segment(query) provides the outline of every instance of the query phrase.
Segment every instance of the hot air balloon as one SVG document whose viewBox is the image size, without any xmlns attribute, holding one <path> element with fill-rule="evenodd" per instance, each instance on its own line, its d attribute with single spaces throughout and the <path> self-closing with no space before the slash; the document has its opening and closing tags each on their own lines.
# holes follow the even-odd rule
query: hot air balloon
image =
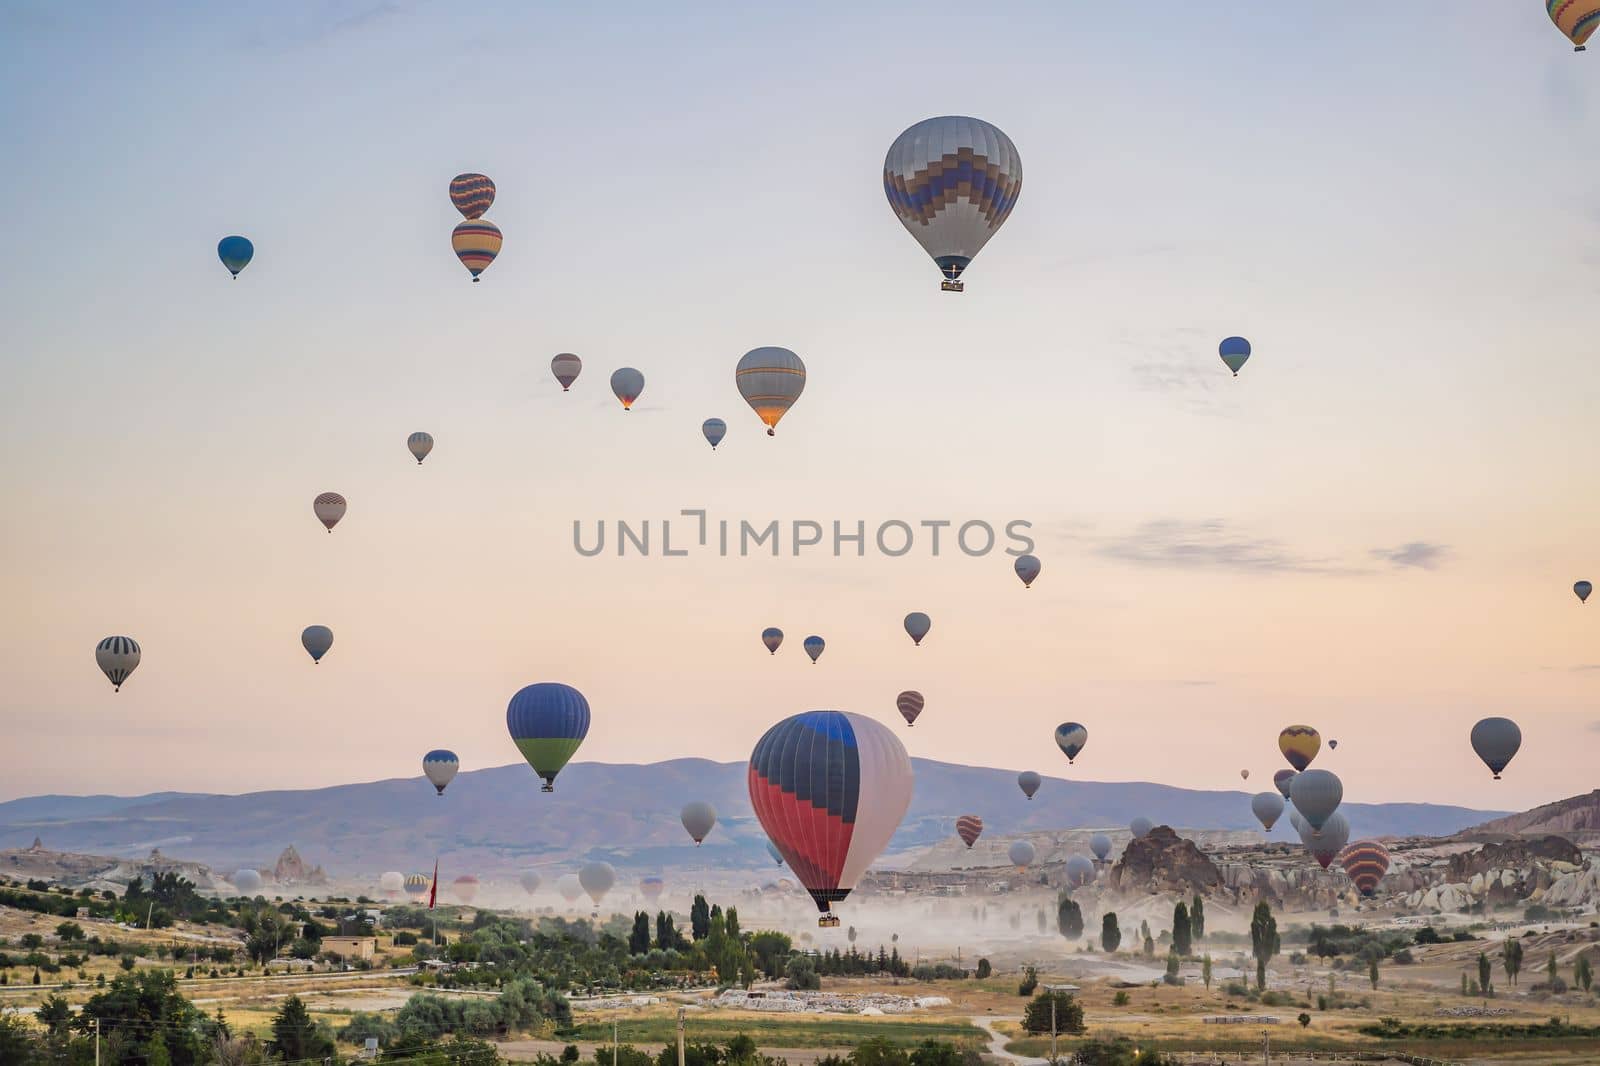
<svg viewBox="0 0 1600 1066">
<path fill-rule="evenodd" d="M 403 889 L 406 894 L 415 897 L 419 897 L 427 893 L 430 885 L 430 879 L 427 875 L 419 874 L 410 874 L 404 880 Z"/>
<path fill-rule="evenodd" d="M 1248 780 L 1250 773 L 1249 769 L 1241 769 L 1240 773 L 1241 779 Z"/>
<path fill-rule="evenodd" d="M 434 440 L 430 433 L 421 431 L 411 433 L 407 440 L 407 447 L 420 466 L 433 448 Z"/>
<path fill-rule="evenodd" d="M 530 895 L 534 894 L 542 883 L 541 875 L 537 871 L 529 869 L 522 872 L 519 876 L 519 882 L 524 891 Z"/>
<path fill-rule="evenodd" d="M 983 831 L 983 821 L 979 816 L 969 814 L 958 817 L 955 824 L 957 834 L 966 846 L 970 850 Z"/>
<path fill-rule="evenodd" d="M 641 878 L 639 886 L 641 895 L 648 900 L 654 902 L 664 893 L 664 880 L 659 876 L 647 876 Z"/>
<path fill-rule="evenodd" d="M 803 648 L 814 664 L 818 659 L 825 648 L 825 641 L 819 636 L 812 635 L 807 637 L 803 642 Z"/>
<path fill-rule="evenodd" d="M 96 645 L 95 654 L 96 663 L 114 687 L 114 692 L 120 692 L 120 686 L 138 666 L 141 660 L 141 649 L 136 641 L 127 636 L 112 636 L 103 639 Z"/>
<path fill-rule="evenodd" d="M 1287 807 L 1289 819 L 1291 826 L 1297 834 L 1304 834 L 1308 827 L 1303 817 L 1290 803 Z"/>
<path fill-rule="evenodd" d="M 1308 823 L 1300 833 L 1303 844 L 1322 868 L 1326 869 L 1345 847 L 1349 837 L 1349 825 L 1343 814 L 1336 811 L 1329 816 L 1320 829 L 1314 829 Z"/>
<path fill-rule="evenodd" d="M 1291 784 L 1291 797 L 1295 807 L 1311 827 L 1314 833 L 1319 833 L 1328 819 L 1336 810 L 1342 800 L 1342 781 L 1332 772 L 1318 769 L 1301 771 Z"/>
<path fill-rule="evenodd" d="M 778 866 L 782 866 L 784 862 L 783 854 L 771 840 L 766 841 L 767 850 Z"/>
<path fill-rule="evenodd" d="M 915 646 L 920 646 L 921 641 L 927 634 L 931 627 L 931 621 L 926 613 L 918 612 L 913 612 L 906 615 L 903 623 L 906 632 L 913 640 Z"/>
<path fill-rule="evenodd" d="M 1096 833 L 1091 838 L 1090 845 L 1091 851 L 1097 860 L 1103 862 L 1108 858 L 1112 848 L 1112 841 L 1106 833 Z"/>
<path fill-rule="evenodd" d="M 1285 800 L 1276 792 L 1262 792 L 1257 794 L 1252 798 L 1251 805 L 1252 813 L 1259 820 L 1266 831 L 1270 832 L 1277 819 L 1281 816 L 1285 808 Z"/>
<path fill-rule="evenodd" d="M 783 631 L 775 627 L 768 627 L 762 631 L 761 638 L 762 642 L 769 652 L 775 655 L 783 640 Z"/>
<path fill-rule="evenodd" d="M 1008 849 L 1008 857 L 1011 863 L 1017 868 L 1018 872 L 1024 872 L 1036 859 L 1036 850 L 1033 844 L 1026 840 L 1019 839 L 1012 842 Z"/>
<path fill-rule="evenodd" d="M 1016 147 L 1002 131 L 987 122 L 964 116 L 942 116 L 921 121 L 902 132 L 890 147 L 884 163 L 884 190 L 894 213 L 943 273 L 942 290 L 963 292 L 962 272 L 1009 216 L 1021 192 L 1022 168 Z"/>
<path fill-rule="evenodd" d="M 382 874 L 379 881 L 380 890 L 387 898 L 395 899 L 404 891 L 405 877 L 400 871 L 390 871 Z"/>
<path fill-rule="evenodd" d="M 1041 785 L 1042 779 L 1038 773 L 1033 771 L 1024 771 L 1018 774 L 1017 780 L 1019 787 L 1030 801 Z"/>
<path fill-rule="evenodd" d="M 808 711 L 779 721 L 762 736 L 752 752 L 747 777 L 751 803 L 762 826 L 823 914 L 818 924 L 831 928 L 831 904 L 844 899 L 891 838 L 910 804 L 914 775 L 904 747 L 888 728 L 869 718 L 845 711 Z"/>
<path fill-rule="evenodd" d="M 705 801 L 692 801 L 681 808 L 680 821 L 698 847 L 716 824 L 717 813 L 713 805 Z"/>
<path fill-rule="evenodd" d="M 1065 870 L 1068 883 L 1070 887 L 1075 888 L 1082 887 L 1091 883 L 1095 880 L 1096 872 L 1094 863 L 1087 857 L 1080 855 L 1073 855 L 1068 859 Z"/>
<path fill-rule="evenodd" d="M 1600 24 L 1600 0 L 1546 0 L 1548 14 L 1555 25 L 1573 44 L 1575 52 L 1586 51 L 1586 42 Z"/>
<path fill-rule="evenodd" d="M 556 885 L 558 894 L 570 905 L 576 901 L 583 893 L 583 888 L 577 876 L 569 873 L 559 878 Z"/>
<path fill-rule="evenodd" d="M 426 777 L 436 789 L 436 794 L 441 795 L 459 770 L 459 760 L 455 753 L 442 749 L 434 749 L 425 754 L 423 758 L 423 769 Z"/>
<path fill-rule="evenodd" d="M 452 884 L 452 894 L 457 901 L 463 904 L 471 904 L 477 894 L 479 887 L 479 880 L 474 876 L 469 874 L 457 877 Z"/>
<path fill-rule="evenodd" d="M 1022 581 L 1026 588 L 1031 588 L 1031 584 L 1040 574 L 1042 567 L 1038 558 L 1030 554 L 1025 554 L 1017 558 L 1014 564 L 1014 569 L 1017 575 Z"/>
<path fill-rule="evenodd" d="M 222 263 L 230 272 L 236 282 L 238 274 L 252 261 L 254 251 L 253 243 L 243 236 L 231 235 L 222 239 L 217 246 L 217 254 Z"/>
<path fill-rule="evenodd" d="M 702 425 L 702 433 L 714 452 L 719 443 L 724 439 L 727 427 L 725 421 L 719 418 L 707 418 Z"/>
<path fill-rule="evenodd" d="M 1251 346 L 1245 338 L 1239 337 L 1228 337 L 1223 340 L 1219 346 L 1219 353 L 1222 360 L 1235 377 L 1251 355 Z"/>
<path fill-rule="evenodd" d="M 924 698 L 920 692 L 908 690 L 900 693 L 896 701 L 897 709 L 907 723 L 908 727 L 912 726 L 924 707 Z"/>
<path fill-rule="evenodd" d="M 1297 772 L 1291 769 L 1282 769 L 1275 773 L 1273 779 L 1274 785 L 1286 801 L 1290 798 L 1291 783 Z"/>
<path fill-rule="evenodd" d="M 1313 727 L 1302 725 L 1292 725 L 1280 731 L 1279 740 L 1280 751 L 1296 771 L 1305 771 L 1320 749 L 1320 734 Z"/>
<path fill-rule="evenodd" d="M 495 183 L 485 175 L 476 173 L 461 173 L 452 179 L 449 186 L 449 197 L 464 219 L 473 220 L 481 218 L 492 205 L 496 194 Z"/>
<path fill-rule="evenodd" d="M 1573 591 L 1581 603 L 1585 603 L 1592 591 L 1592 584 L 1587 580 L 1578 580 L 1573 586 Z"/>
<path fill-rule="evenodd" d="M 1154 828 L 1154 824 L 1149 818 L 1142 816 L 1136 816 L 1130 823 L 1130 832 L 1135 839 L 1143 838 Z"/>
<path fill-rule="evenodd" d="M 612 391 L 622 404 L 625 410 L 631 410 L 631 406 L 639 397 L 646 382 L 641 372 L 631 367 L 624 367 L 613 372 L 610 379 Z"/>
<path fill-rule="evenodd" d="M 253 896 L 259 892 L 263 884 L 263 879 L 260 873 L 254 869 L 246 868 L 237 870 L 233 875 L 231 879 L 240 895 L 248 897 Z"/>
<path fill-rule="evenodd" d="M 775 436 L 775 427 L 802 394 L 806 380 L 806 368 L 798 356 L 788 349 L 777 347 L 760 347 L 747 352 L 736 365 L 736 385 L 741 395 L 767 427 L 767 435 Z"/>
<path fill-rule="evenodd" d="M 313 659 L 314 664 L 319 664 L 322 657 L 328 652 L 333 642 L 333 635 L 330 628 L 320 625 L 313 625 L 305 628 L 302 633 L 301 640 L 303 646 Z"/>
<path fill-rule="evenodd" d="M 343 496 L 335 492 L 326 492 L 317 496 L 314 500 L 314 514 L 330 533 L 346 513 L 347 503 Z"/>
<path fill-rule="evenodd" d="M 1329 739 L 1329 746 L 1330 750 L 1336 750 L 1338 746 L 1339 742 L 1337 739 Z"/>
<path fill-rule="evenodd" d="M 1360 893 L 1369 898 L 1373 896 L 1379 883 L 1390 866 L 1390 855 L 1386 848 L 1378 841 L 1364 840 L 1350 844 L 1338 856 L 1342 867 Z"/>
<path fill-rule="evenodd" d="M 1055 740 L 1059 748 L 1068 757 L 1070 765 L 1075 759 L 1076 755 L 1080 753 L 1087 742 L 1087 729 L 1082 725 L 1075 722 L 1066 722 L 1057 726 L 1055 730 Z"/>
<path fill-rule="evenodd" d="M 1491 717 L 1480 720 L 1473 726 L 1470 736 L 1471 745 L 1479 757 L 1493 773 L 1494 779 L 1500 780 L 1502 771 L 1519 750 L 1522 738 L 1519 727 L 1512 720 L 1501 717 Z"/>
<path fill-rule="evenodd" d="M 590 725 L 590 708 L 584 696 L 573 687 L 558 683 L 536 683 L 519 690 L 509 702 L 506 717 L 508 731 L 520 752 L 544 782 L 541 791 L 552 792 L 555 778 L 585 739 Z"/>
<path fill-rule="evenodd" d="M 570 387 L 577 379 L 581 372 L 582 366 L 581 360 L 577 355 L 570 353 L 558 353 L 551 361 L 551 369 L 554 376 L 564 391 L 569 391 Z"/>
<path fill-rule="evenodd" d="M 474 283 L 480 281 L 480 275 L 495 260 L 502 248 L 503 238 L 500 229 L 487 219 L 479 218 L 458 223 L 452 232 L 452 246 L 459 260 L 468 271 Z"/>
<path fill-rule="evenodd" d="M 615 870 L 610 864 L 596 861 L 586 864 L 578 871 L 578 880 L 582 889 L 590 898 L 597 909 L 602 899 L 615 883 Z"/>
</svg>

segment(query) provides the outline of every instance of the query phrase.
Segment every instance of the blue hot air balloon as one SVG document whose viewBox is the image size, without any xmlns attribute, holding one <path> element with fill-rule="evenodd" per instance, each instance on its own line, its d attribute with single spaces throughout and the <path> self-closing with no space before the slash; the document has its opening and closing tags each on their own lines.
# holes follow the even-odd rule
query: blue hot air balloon
<svg viewBox="0 0 1600 1066">
<path fill-rule="evenodd" d="M 423 768 L 426 777 L 435 788 L 438 795 L 442 795 L 446 787 L 459 770 L 459 760 L 455 753 L 444 749 L 436 749 L 426 753 L 423 758 Z"/>
<path fill-rule="evenodd" d="M 1055 739 L 1062 752 L 1069 758 L 1069 765 L 1081 751 L 1087 742 L 1087 729 L 1076 721 L 1059 724 L 1055 731 Z"/>
<path fill-rule="evenodd" d="M 819 636 L 812 635 L 807 637 L 803 642 L 803 647 L 806 653 L 815 664 L 825 648 L 825 641 Z"/>
<path fill-rule="evenodd" d="M 1222 360 L 1235 377 L 1251 355 L 1251 345 L 1244 337 L 1228 337 L 1223 340 L 1219 346 L 1219 354 Z"/>
<path fill-rule="evenodd" d="M 236 281 L 238 274 L 252 261 L 254 250 L 252 242 L 243 236 L 231 235 L 222 239 L 217 246 L 218 257 Z"/>
<path fill-rule="evenodd" d="M 542 792 L 552 792 L 555 777 L 567 763 L 586 737 L 591 721 L 589 703 L 577 689 L 561 683 L 536 683 L 519 690 L 510 700 L 506 717 L 508 732 L 528 763 L 543 780 Z"/>
<path fill-rule="evenodd" d="M 727 428 L 725 421 L 719 418 L 709 418 L 703 422 L 702 429 L 703 434 L 714 451 L 725 436 Z"/>
</svg>

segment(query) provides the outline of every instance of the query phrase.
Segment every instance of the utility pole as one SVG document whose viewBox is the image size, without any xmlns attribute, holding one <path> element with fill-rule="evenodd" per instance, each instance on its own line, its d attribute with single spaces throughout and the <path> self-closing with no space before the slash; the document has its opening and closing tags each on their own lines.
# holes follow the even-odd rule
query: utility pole
<svg viewBox="0 0 1600 1066">
<path fill-rule="evenodd" d="M 684 1039 L 685 1021 L 685 1009 L 681 1006 L 677 1012 L 677 1052 L 678 1066 L 685 1066 L 685 1043 Z"/>
<path fill-rule="evenodd" d="M 618 1021 L 617 1014 L 613 1013 L 613 1053 L 611 1066 L 618 1066 Z"/>
<path fill-rule="evenodd" d="M 1266 1066 L 1270 1066 L 1270 1036 L 1267 1030 L 1262 1030 L 1263 1040 L 1263 1061 Z"/>
<path fill-rule="evenodd" d="M 92 1022 L 94 1033 L 95 1066 L 100 1066 L 100 1022 L 98 1018 L 93 1018 Z"/>
<path fill-rule="evenodd" d="M 1051 1049 L 1050 1060 L 1053 1066 L 1057 1060 L 1057 1014 L 1056 1007 L 1057 1001 L 1054 992 L 1050 992 L 1051 1000 Z"/>
</svg>

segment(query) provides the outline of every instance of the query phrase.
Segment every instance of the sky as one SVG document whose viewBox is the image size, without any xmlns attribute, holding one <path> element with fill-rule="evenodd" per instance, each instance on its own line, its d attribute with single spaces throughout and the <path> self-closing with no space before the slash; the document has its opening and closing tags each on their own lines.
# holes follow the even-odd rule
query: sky
<svg viewBox="0 0 1600 1066">
<path fill-rule="evenodd" d="M 1094 780 L 1147 780 L 1203 788 L 1266 787 L 1281 726 L 1308 722 L 1341 745 L 1319 759 L 1358 801 L 1423 800 L 1514 810 L 1593 789 L 1600 738 L 1600 600 L 1580 607 L 1571 583 L 1600 577 L 1591 405 L 1600 388 L 1590 327 L 1600 268 L 1598 53 L 1574 55 L 1536 3 L 1344 4 L 1309 22 L 1293 6 L 1016 4 L 978 19 L 960 4 L 790 6 L 348 2 L 128 7 L 6 2 L 0 13 L 0 196 L 0 357 L 4 370 L 0 530 L 0 713 L 6 756 L 0 795 L 298 788 L 415 774 L 424 750 L 452 747 L 467 768 L 514 762 L 502 711 L 522 684 L 558 679 L 585 692 L 595 719 L 579 760 L 743 759 L 766 727 L 805 708 L 841 707 L 895 723 L 913 755 Z M 882 154 L 906 125 L 952 112 L 993 121 L 1018 145 L 1025 176 L 1018 206 L 952 295 L 884 202 Z M 672 520 L 675 548 L 694 527 L 684 508 L 735 522 L 1029 522 L 1044 574 L 1024 591 L 1007 555 L 942 552 L 730 556 L 578 555 L 572 525 Z M 465 170 L 492 176 L 505 250 L 475 286 L 450 251 L 449 178 Z M 793 348 L 809 369 L 805 394 L 770 439 L 734 390 L 733 364 L 761 344 Z M 1515 717 L 1525 744 L 1502 782 L 1491 782 L 1466 737 L 1484 715 Z M 144 662 L 119 695 L 94 667 L 94 643 L 115 633 L 139 640 Z M 256 261 L 233 283 L 213 250 L 231 232 L 254 240 Z M 606 383 L 625 364 L 645 373 L 644 396 L 625 414 Z M 1051 739 L 1065 719 L 1088 726 L 1089 746 L 1070 769 Z M 351 504 L 331 536 L 312 517 L 311 498 L 331 489 Z M 1215 355 L 1227 335 L 1248 336 L 1255 355 L 1235 380 Z M 334 649 L 314 667 L 297 638 L 310 623 L 333 628 Z M 583 357 L 584 375 L 562 395 L 547 366 L 560 350 Z M 900 689 L 928 698 L 912 733 L 894 715 Z M 921 648 L 900 630 L 913 609 L 934 619 Z M 420 469 L 404 446 L 418 428 L 438 442 Z M 713 415 L 730 425 L 715 454 L 698 430 Z M 768 624 L 789 634 L 775 657 L 758 640 Z M 816 666 L 800 653 L 811 632 L 829 642 Z"/>
</svg>

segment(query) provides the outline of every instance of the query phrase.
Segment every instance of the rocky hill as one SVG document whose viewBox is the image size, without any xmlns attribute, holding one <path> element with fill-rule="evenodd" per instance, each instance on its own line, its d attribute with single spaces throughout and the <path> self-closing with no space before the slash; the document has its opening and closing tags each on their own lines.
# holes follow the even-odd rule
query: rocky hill
<svg viewBox="0 0 1600 1066">
<path fill-rule="evenodd" d="M 1175 893 L 1179 895 L 1209 892 L 1222 884 L 1222 876 L 1213 861 L 1192 841 L 1181 837 L 1170 827 L 1162 825 L 1153 828 L 1143 837 L 1131 840 L 1107 875 L 1107 885 L 1114 892 Z"/>
<path fill-rule="evenodd" d="M 1463 833 L 1464 837 L 1481 838 L 1499 835 L 1531 836 L 1558 835 L 1579 844 L 1600 846 L 1600 788 L 1592 792 L 1547 804 L 1522 813 L 1511 815 L 1483 823 Z"/>
</svg>

